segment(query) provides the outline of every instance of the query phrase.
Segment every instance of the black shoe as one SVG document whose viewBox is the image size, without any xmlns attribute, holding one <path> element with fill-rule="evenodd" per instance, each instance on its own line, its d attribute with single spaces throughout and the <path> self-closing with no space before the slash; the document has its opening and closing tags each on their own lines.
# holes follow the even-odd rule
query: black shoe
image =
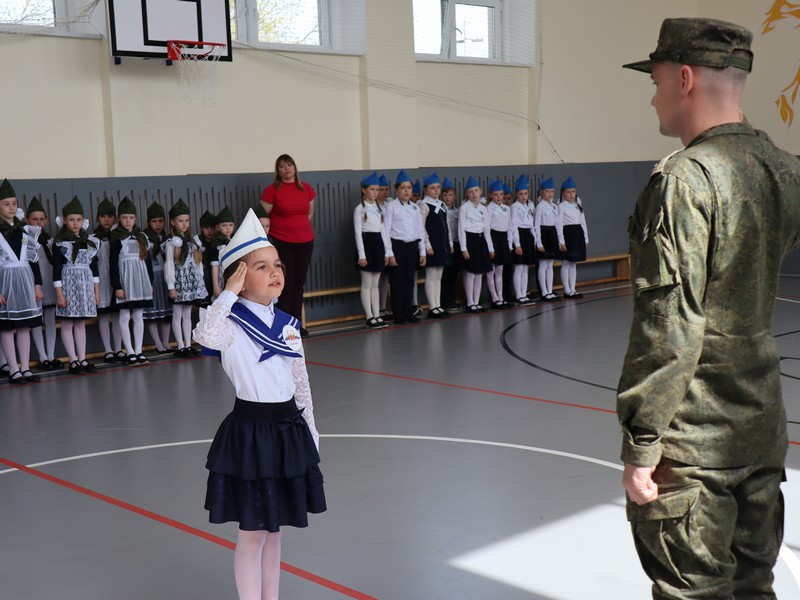
<svg viewBox="0 0 800 600">
<path fill-rule="evenodd" d="M 393 320 L 393 316 L 392 314 L 387 312 L 388 311 L 381 311 L 379 317 L 380 318 L 385 322 L 391 321 Z"/>
<path fill-rule="evenodd" d="M 83 373 L 83 369 L 80 363 L 76 360 L 71 362 L 68 369 L 68 373 L 72 375 L 78 375 Z"/>
<path fill-rule="evenodd" d="M 302 327 L 301 326 L 300 331 L 301 338 L 305 338 L 309 337 L 309 333 L 308 330 Z"/>
<path fill-rule="evenodd" d="M 40 381 L 40 376 L 36 375 L 31 371 L 30 370 L 26 370 L 21 373 L 26 382 L 36 382 Z"/>
<path fill-rule="evenodd" d="M 138 364 L 138 359 L 136 355 L 132 354 L 130 355 L 126 355 L 125 362 L 126 365 L 131 366 L 137 366 Z"/>
<path fill-rule="evenodd" d="M 441 319 L 445 318 L 446 313 L 440 308 L 436 308 L 429 311 L 427 315 L 429 319 Z"/>
<path fill-rule="evenodd" d="M 421 321 L 421 319 L 417 316 L 412 314 L 408 319 L 408 322 L 411 323 L 420 323 Z"/>
<path fill-rule="evenodd" d="M 414 316 L 418 317 L 422 315 L 422 310 L 420 306 L 418 305 L 413 305 L 412 308 L 412 316 Z"/>
<path fill-rule="evenodd" d="M 117 362 L 127 362 L 127 360 L 128 356 L 126 352 L 122 350 L 115 352 L 115 357 Z"/>
<path fill-rule="evenodd" d="M 171 354 L 175 353 L 173 352 L 175 351 L 168 347 L 163 350 L 157 350 L 157 354 L 162 355 Z"/>
<path fill-rule="evenodd" d="M 17 385 L 26 384 L 27 382 L 21 371 L 17 371 L 12 374 L 9 374 L 8 378 L 10 383 Z"/>
<path fill-rule="evenodd" d="M 398 317 L 394 319 L 394 324 L 397 325 L 404 325 L 408 324 L 408 319 Z"/>
<path fill-rule="evenodd" d="M 65 367 L 64 363 L 58 359 L 53 359 L 51 362 L 50 360 L 53 370 L 61 369 Z"/>
<path fill-rule="evenodd" d="M 81 361 L 80 365 L 85 373 L 96 373 L 97 369 L 95 365 L 89 362 L 88 360 L 84 359 L 85 360 Z"/>
<path fill-rule="evenodd" d="M 117 361 L 117 358 L 113 352 L 108 352 L 103 356 L 104 363 L 109 364 L 113 363 Z"/>
<path fill-rule="evenodd" d="M 377 322 L 377 328 L 384 328 L 388 327 L 388 323 L 387 323 L 380 317 L 376 317 L 375 319 Z"/>
<path fill-rule="evenodd" d="M 142 353 L 136 356 L 137 362 L 137 364 L 142 365 L 148 365 L 151 363 L 146 355 Z"/>
<path fill-rule="evenodd" d="M 373 317 L 374 318 L 370 318 L 366 319 L 366 327 L 370 329 L 375 329 L 379 327 L 377 319 Z"/>
<path fill-rule="evenodd" d="M 10 368 L 7 362 L 1 366 L 0 367 L 0 375 L 10 376 Z"/>
<path fill-rule="evenodd" d="M 190 357 L 197 357 L 201 354 L 199 350 L 189 345 L 188 350 Z"/>
</svg>

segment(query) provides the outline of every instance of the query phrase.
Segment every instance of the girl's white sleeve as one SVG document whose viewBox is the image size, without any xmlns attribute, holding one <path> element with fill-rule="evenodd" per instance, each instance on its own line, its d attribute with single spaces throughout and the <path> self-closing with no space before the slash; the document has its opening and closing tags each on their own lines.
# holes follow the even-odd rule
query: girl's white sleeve
<svg viewBox="0 0 800 600">
<path fill-rule="evenodd" d="M 168 290 L 175 290 L 175 265 L 174 254 L 175 256 L 174 247 L 169 239 L 168 241 L 164 242 L 165 252 L 164 276 L 166 281 Z"/>
<path fill-rule="evenodd" d="M 314 440 L 317 450 L 319 450 L 319 434 L 316 428 L 313 410 L 313 404 L 304 353 L 303 350 L 303 356 L 293 360 L 292 371 L 293 378 L 296 388 L 294 397 L 297 407 L 303 411 L 302 415 L 308 426 Z"/>
<path fill-rule="evenodd" d="M 484 226 L 483 231 L 484 237 L 486 241 L 488 249 L 490 253 L 494 253 L 495 251 L 491 234 L 491 214 L 487 206 L 484 215 Z"/>
<path fill-rule="evenodd" d="M 564 222 L 564 211 L 561 204 L 559 204 L 557 213 L 556 228 L 558 241 L 559 245 L 565 245 L 565 241 L 563 232 Z"/>
<path fill-rule="evenodd" d="M 541 228 L 541 222 L 543 210 L 540 209 L 541 204 L 536 206 L 534 217 L 533 232 L 535 245 L 537 248 L 542 247 Z"/>
<path fill-rule="evenodd" d="M 419 205 L 420 218 L 421 218 L 423 224 L 422 231 L 422 237 L 424 244 L 426 250 L 431 249 L 432 247 L 427 229 L 425 225 L 430 210 L 428 204 L 422 201 Z"/>
<path fill-rule="evenodd" d="M 520 246 L 519 228 L 518 217 L 518 212 L 515 207 L 516 201 L 510 207 L 511 211 L 510 224 L 511 240 L 513 245 L 512 249 L 516 247 Z"/>
<path fill-rule="evenodd" d="M 366 257 L 362 234 L 362 224 L 363 212 L 361 204 L 360 204 L 355 207 L 353 217 L 354 221 L 355 241 L 359 260 L 367 259 Z"/>
<path fill-rule="evenodd" d="M 458 237 L 462 252 L 467 251 L 466 236 L 465 222 L 466 220 L 465 216 L 466 212 L 466 203 L 463 203 L 459 209 L 458 232 Z"/>
<path fill-rule="evenodd" d="M 208 309 L 200 311 L 200 320 L 193 332 L 192 338 L 203 346 L 213 350 L 222 351 L 230 347 L 235 337 L 237 326 L 229 317 L 233 305 L 238 299 L 237 295 L 230 291 L 224 290 Z"/>
<path fill-rule="evenodd" d="M 386 257 L 393 257 L 394 255 L 391 243 L 391 228 L 393 216 L 393 211 L 392 204 L 386 202 L 385 207 L 386 207 L 384 217 L 384 228 L 386 235 L 384 242 L 385 247 Z M 389 242 L 387 246 L 386 242 L 387 238 Z"/>
</svg>

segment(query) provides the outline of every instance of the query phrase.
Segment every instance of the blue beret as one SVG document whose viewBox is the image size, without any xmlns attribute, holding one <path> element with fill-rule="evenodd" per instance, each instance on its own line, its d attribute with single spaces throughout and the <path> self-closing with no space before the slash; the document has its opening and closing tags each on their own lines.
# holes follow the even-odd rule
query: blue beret
<svg viewBox="0 0 800 600">
<path fill-rule="evenodd" d="M 436 172 L 433 172 L 432 174 L 425 178 L 424 177 L 423 183 L 424 187 L 426 187 L 433 184 L 439 184 L 440 180 Z"/>
<path fill-rule="evenodd" d="M 572 177 L 570 176 L 561 184 L 561 188 L 562 190 L 567 189 L 576 188 L 576 185 Z"/>
<path fill-rule="evenodd" d="M 527 176 L 523 174 L 516 180 L 515 185 L 515 191 L 529 190 L 529 184 Z"/>
<path fill-rule="evenodd" d="M 503 188 L 504 194 L 512 194 L 512 192 L 511 188 L 508 184 L 504 182 L 503 184 Z"/>
<path fill-rule="evenodd" d="M 410 177 L 404 169 L 400 171 L 396 177 L 395 186 L 399 185 L 400 183 L 409 182 L 411 181 Z"/>
<path fill-rule="evenodd" d="M 544 190 L 553 189 L 555 188 L 554 181 L 552 178 L 548 178 L 540 182 L 539 189 L 540 191 Z"/>
<path fill-rule="evenodd" d="M 465 184 L 465 191 L 468 189 L 475 187 L 480 187 L 479 183 L 473 176 L 469 176 Z"/>
<path fill-rule="evenodd" d="M 502 181 L 498 179 L 490 183 L 489 187 L 489 191 L 492 192 L 504 191 L 504 185 Z"/>
<path fill-rule="evenodd" d="M 455 187 L 455 186 L 446 176 L 442 182 L 442 190 L 453 189 L 454 191 Z"/>
<path fill-rule="evenodd" d="M 422 193 L 422 189 L 419 180 L 416 180 L 413 184 L 412 189 L 412 193 L 415 194 L 420 194 Z"/>
<path fill-rule="evenodd" d="M 378 179 L 379 183 L 379 186 L 383 187 L 387 187 L 389 186 L 389 182 L 385 175 L 381 174 Z"/>
<path fill-rule="evenodd" d="M 377 174 L 378 173 L 374 172 L 367 176 L 361 179 L 361 187 L 375 186 L 379 186 L 379 179 Z"/>
</svg>

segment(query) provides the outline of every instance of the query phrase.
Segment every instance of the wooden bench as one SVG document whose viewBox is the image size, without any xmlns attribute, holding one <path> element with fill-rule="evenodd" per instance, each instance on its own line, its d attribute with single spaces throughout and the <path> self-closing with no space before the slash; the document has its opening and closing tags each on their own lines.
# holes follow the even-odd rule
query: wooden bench
<svg viewBox="0 0 800 600">
<path fill-rule="evenodd" d="M 613 275 L 610 277 L 579 282 L 577 286 L 586 286 L 618 281 L 627 281 L 630 277 L 630 255 L 625 253 L 588 257 L 586 261 L 578 264 L 588 264 L 613 263 L 614 267 Z M 303 294 L 305 298 L 317 298 L 355 293 L 359 293 L 361 289 L 360 285 L 307 291 Z M 305 321 L 305 308 L 303 322 L 308 326 L 314 326 L 325 325 L 361 319 L 365 318 L 363 314 L 343 316 L 312 321 Z M 426 279 L 418 278 L 417 283 L 422 284 Z M 553 266 L 560 266 L 560 261 L 555 261 Z"/>
</svg>

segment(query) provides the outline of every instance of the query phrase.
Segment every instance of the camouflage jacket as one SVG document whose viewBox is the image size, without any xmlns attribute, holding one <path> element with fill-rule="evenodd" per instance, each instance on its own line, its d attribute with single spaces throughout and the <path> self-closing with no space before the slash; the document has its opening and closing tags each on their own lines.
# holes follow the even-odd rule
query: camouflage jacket
<svg viewBox="0 0 800 600">
<path fill-rule="evenodd" d="M 767 135 L 742 122 L 712 127 L 698 136 L 684 149 L 664 159 L 653 172 L 637 203 L 629 222 L 634 312 L 629 344 L 618 389 L 617 410 L 623 432 L 622 461 L 639 466 L 656 466 L 662 455 L 689 464 L 720 468 L 749 465 L 787 449 L 786 417 L 782 401 L 777 348 L 770 328 L 781 263 L 785 255 L 800 243 L 800 160 L 774 146 Z"/>
</svg>

